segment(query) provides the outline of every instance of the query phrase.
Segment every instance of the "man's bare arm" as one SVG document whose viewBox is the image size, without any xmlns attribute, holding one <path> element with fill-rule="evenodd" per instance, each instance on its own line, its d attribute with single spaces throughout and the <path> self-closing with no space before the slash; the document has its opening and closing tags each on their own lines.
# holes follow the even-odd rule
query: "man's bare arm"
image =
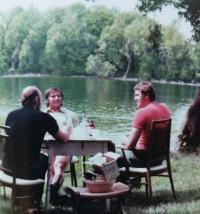
<svg viewBox="0 0 200 214">
<path fill-rule="evenodd" d="M 126 146 L 129 149 L 135 149 L 135 147 L 141 134 L 142 130 L 140 129 L 135 128 L 133 127 L 130 133 L 123 138 L 121 144 Z"/>
<path fill-rule="evenodd" d="M 66 143 L 69 139 L 69 136 L 71 132 L 72 127 L 70 126 L 66 126 L 63 128 L 61 129 L 63 130 L 59 129 L 58 131 L 53 137 L 58 141 L 62 143 Z"/>
</svg>

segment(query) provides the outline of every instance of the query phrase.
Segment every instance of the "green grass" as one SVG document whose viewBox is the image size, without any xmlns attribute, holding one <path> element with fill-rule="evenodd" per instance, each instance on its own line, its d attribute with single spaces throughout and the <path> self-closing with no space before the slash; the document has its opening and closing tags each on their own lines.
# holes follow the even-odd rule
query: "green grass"
<svg viewBox="0 0 200 214">
<path fill-rule="evenodd" d="M 168 178 L 156 177 L 152 178 L 152 183 L 154 199 L 154 205 L 152 206 L 150 205 L 150 201 L 148 197 L 146 197 L 144 186 L 139 190 L 134 190 L 129 194 L 127 195 L 125 204 L 124 209 L 127 214 L 135 214 L 133 213 L 142 214 L 181 214 L 200 213 L 200 157 L 193 154 L 186 155 L 174 156 L 171 158 L 171 162 L 172 174 L 174 182 L 177 200 L 174 200 L 172 195 L 170 183 Z M 103 212 L 104 207 L 104 203 L 99 201 L 95 203 L 86 203 L 83 207 L 84 213 L 90 214 L 94 213 L 98 210 Z M 3 193 L 1 188 L 0 205 L 0 214 L 10 214 L 10 206 L 9 189 L 7 189 L 7 197 L 6 201 L 3 197 Z M 63 208 L 55 207 L 51 207 L 49 213 L 52 214 L 73 213 L 71 206 Z M 82 185 L 81 172 L 81 164 L 76 164 L 76 168 L 78 181 L 78 185 L 81 186 Z M 69 178 L 69 173 L 66 177 L 65 182 L 61 190 L 64 192 L 65 187 L 71 184 Z M 16 211 L 16 214 L 21 214 L 22 211 L 19 207 Z M 111 207 L 114 207 L 116 200 L 112 199 Z"/>
</svg>

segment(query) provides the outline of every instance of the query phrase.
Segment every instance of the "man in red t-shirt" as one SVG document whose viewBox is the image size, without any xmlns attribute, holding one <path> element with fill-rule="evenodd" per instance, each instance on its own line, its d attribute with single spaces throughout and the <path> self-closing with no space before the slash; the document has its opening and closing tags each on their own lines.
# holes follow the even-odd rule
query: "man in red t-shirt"
<svg viewBox="0 0 200 214">
<path fill-rule="evenodd" d="M 129 134 L 126 134 L 122 139 L 121 144 L 126 146 L 129 150 L 134 149 L 134 150 L 130 152 L 128 160 L 130 166 L 135 167 L 146 167 L 147 154 L 145 150 L 149 149 L 148 148 L 151 132 L 151 125 L 153 120 L 160 120 L 170 118 L 170 112 L 166 105 L 155 102 L 155 90 L 152 84 L 148 82 L 141 82 L 134 87 L 135 95 L 134 99 L 136 102 L 139 109 L 135 114 L 133 121 L 132 129 Z M 125 165 L 122 159 L 118 159 L 118 166 L 121 167 Z"/>
</svg>

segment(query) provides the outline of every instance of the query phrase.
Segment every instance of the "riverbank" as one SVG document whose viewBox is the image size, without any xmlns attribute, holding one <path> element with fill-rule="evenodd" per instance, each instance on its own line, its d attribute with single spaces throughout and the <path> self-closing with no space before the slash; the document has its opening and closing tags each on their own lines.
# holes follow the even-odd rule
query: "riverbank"
<svg viewBox="0 0 200 214">
<path fill-rule="evenodd" d="M 180 81 L 176 82 L 174 81 L 158 80 L 153 79 L 151 80 L 146 80 L 153 83 L 158 83 L 169 84 L 184 85 L 196 86 L 200 86 L 200 85 L 199 81 L 198 83 L 187 83 Z M 127 78 L 125 79 L 122 77 L 118 78 L 113 78 L 113 79 L 125 81 L 137 81 L 135 82 L 143 81 L 142 79 L 138 78 Z"/>
<path fill-rule="evenodd" d="M 121 80 L 122 81 L 131 81 L 138 82 L 143 81 L 142 79 L 138 78 L 133 78 L 115 77 L 108 77 L 110 78 L 104 77 L 94 76 L 78 75 L 64 76 L 48 74 L 34 73 L 28 73 L 26 74 L 12 74 L 4 75 L 0 76 L 0 78 L 5 78 L 22 77 L 65 77 L 82 78 L 100 79 Z M 199 82 L 195 83 L 186 83 L 182 81 L 175 82 L 175 81 L 157 80 L 154 79 L 150 80 L 145 80 L 154 83 L 170 84 L 183 85 L 196 86 L 200 86 L 200 84 Z"/>
</svg>

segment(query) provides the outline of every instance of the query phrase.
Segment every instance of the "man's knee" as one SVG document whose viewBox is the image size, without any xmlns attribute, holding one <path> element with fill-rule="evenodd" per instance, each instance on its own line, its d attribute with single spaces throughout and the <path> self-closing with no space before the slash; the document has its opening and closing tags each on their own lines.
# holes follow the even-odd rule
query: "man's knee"
<svg viewBox="0 0 200 214">
<path fill-rule="evenodd" d="M 54 170 L 57 175 L 58 172 L 63 173 L 64 173 L 68 165 L 68 163 L 58 162 L 54 165 Z"/>
</svg>

